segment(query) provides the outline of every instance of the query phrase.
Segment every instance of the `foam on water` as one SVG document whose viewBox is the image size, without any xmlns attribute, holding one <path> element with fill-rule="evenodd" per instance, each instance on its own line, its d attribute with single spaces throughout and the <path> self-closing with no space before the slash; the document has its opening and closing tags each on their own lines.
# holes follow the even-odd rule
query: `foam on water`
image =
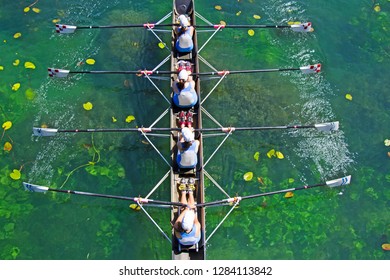
<svg viewBox="0 0 390 280">
<path fill-rule="evenodd" d="M 353 161 L 353 157 L 348 148 L 344 134 L 342 130 L 335 133 L 329 134 L 322 133 L 314 130 L 300 130 L 293 133 L 286 133 L 285 142 L 290 141 L 290 137 L 295 137 L 297 142 L 293 150 L 304 162 L 313 162 L 317 170 L 323 178 L 328 178 L 335 175 L 339 175 L 347 173 Z M 332 110 L 330 99 L 335 95 L 331 86 L 322 73 L 314 76 L 305 76 L 300 73 L 287 73 L 291 78 L 291 82 L 296 85 L 299 91 L 300 109 L 295 106 L 294 114 L 296 122 L 314 123 L 335 121 L 337 120 Z M 286 44 L 279 40 L 274 40 L 270 43 L 283 49 L 292 67 L 302 66 L 316 63 L 322 59 L 319 55 L 311 46 L 315 43 L 316 37 L 313 33 L 307 34 L 290 34 L 295 37 L 293 44 Z M 277 23 L 285 21 L 294 21 L 298 17 L 305 22 L 305 9 L 302 4 L 295 1 L 284 3 L 281 1 L 271 1 L 273 2 L 263 6 L 265 14 Z M 306 164 L 306 173 L 310 172 L 311 167 L 310 164 Z"/>
</svg>

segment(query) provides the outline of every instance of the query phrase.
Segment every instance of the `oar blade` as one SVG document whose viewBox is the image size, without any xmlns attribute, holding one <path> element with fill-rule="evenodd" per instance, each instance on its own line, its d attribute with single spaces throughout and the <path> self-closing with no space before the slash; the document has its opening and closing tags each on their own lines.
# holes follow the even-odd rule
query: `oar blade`
<svg viewBox="0 0 390 280">
<path fill-rule="evenodd" d="M 74 33 L 77 28 L 77 26 L 68 25 L 60 24 L 56 24 L 56 32 L 61 34 L 65 34 Z"/>
<path fill-rule="evenodd" d="M 326 182 L 326 185 L 332 188 L 335 187 L 346 185 L 350 184 L 351 180 L 351 175 L 344 177 L 333 180 L 331 180 Z"/>
<path fill-rule="evenodd" d="M 315 126 L 319 131 L 328 132 L 333 131 L 337 131 L 339 128 L 339 123 L 337 120 L 336 122 L 332 122 L 317 124 L 315 124 Z"/>
<path fill-rule="evenodd" d="M 296 32 L 312 32 L 315 30 L 312 27 L 312 23 L 310 22 L 306 22 L 308 23 L 295 24 L 291 25 L 291 29 Z"/>
<path fill-rule="evenodd" d="M 311 65 L 300 67 L 300 70 L 303 72 L 301 73 L 308 74 L 319 73 L 321 70 L 321 64 L 318 63 L 318 64 Z"/>
<path fill-rule="evenodd" d="M 36 136 L 55 136 L 57 134 L 58 130 L 59 129 L 49 128 L 41 128 L 33 127 L 33 135 Z"/>
<path fill-rule="evenodd" d="M 26 191 L 35 192 L 45 192 L 49 190 L 49 188 L 47 187 L 37 185 L 24 182 L 23 181 L 23 185 Z"/>
<path fill-rule="evenodd" d="M 48 75 L 51 77 L 65 78 L 69 75 L 70 71 L 68 70 L 52 68 L 48 68 Z"/>
</svg>

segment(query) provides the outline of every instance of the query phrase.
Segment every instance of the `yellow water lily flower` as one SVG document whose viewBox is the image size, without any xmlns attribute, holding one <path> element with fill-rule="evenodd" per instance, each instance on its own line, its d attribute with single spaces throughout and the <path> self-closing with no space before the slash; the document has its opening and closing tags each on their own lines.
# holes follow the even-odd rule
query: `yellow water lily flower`
<svg viewBox="0 0 390 280">
<path fill-rule="evenodd" d="M 353 98 L 351 94 L 346 94 L 345 97 L 346 99 L 352 101 Z"/>
<path fill-rule="evenodd" d="M 14 66 L 18 66 L 20 62 L 19 58 L 18 60 L 17 58 L 13 63 Z"/>
<path fill-rule="evenodd" d="M 89 65 L 94 65 L 95 64 L 95 60 L 91 58 L 90 58 L 86 60 L 86 63 Z"/>
<path fill-rule="evenodd" d="M 91 110 L 92 110 L 93 106 L 91 102 L 87 102 L 83 104 L 83 108 L 88 111 Z"/>
<path fill-rule="evenodd" d="M 60 22 L 60 19 L 53 19 L 52 21 L 53 23 L 57 23 Z"/>
<path fill-rule="evenodd" d="M 117 122 L 117 120 L 113 115 L 112 118 L 112 122 Z"/>
<path fill-rule="evenodd" d="M 27 69 L 34 69 L 37 67 L 31 62 L 27 62 L 29 61 L 25 62 L 24 67 Z"/>
<path fill-rule="evenodd" d="M 165 48 L 165 44 L 163 42 L 159 42 L 158 45 L 160 49 L 164 49 Z"/>
<path fill-rule="evenodd" d="M 222 7 L 220 5 L 216 5 L 215 8 L 217 10 L 222 10 Z"/>
<path fill-rule="evenodd" d="M 390 146 L 390 139 L 385 139 L 384 142 L 385 146 Z"/>
<path fill-rule="evenodd" d="M 248 172 L 243 175 L 243 179 L 246 181 L 249 181 L 253 179 L 253 174 L 254 176 L 253 172 Z"/>
<path fill-rule="evenodd" d="M 248 35 L 250 36 L 254 36 L 255 32 L 255 31 L 251 29 L 249 30 L 248 31 Z"/>
<path fill-rule="evenodd" d="M 23 11 L 26 13 L 30 11 L 30 7 L 25 7 Z"/>
<path fill-rule="evenodd" d="M 220 25 L 222 25 L 226 26 L 226 22 L 222 20 L 220 21 Z"/>
<path fill-rule="evenodd" d="M 257 151 L 254 155 L 254 158 L 257 162 L 259 159 L 260 153 L 258 152 Z"/>
<path fill-rule="evenodd" d="M 23 35 L 19 32 L 17 33 L 15 33 L 13 37 L 14 38 L 16 39 L 17 38 L 21 37 Z"/>
<path fill-rule="evenodd" d="M 256 14 L 252 16 L 254 17 L 252 18 L 257 19 L 261 19 L 261 16 Z"/>
<path fill-rule="evenodd" d="M 126 117 L 125 121 L 128 123 L 129 123 L 135 120 L 135 117 L 132 115 L 130 115 Z"/>
<path fill-rule="evenodd" d="M 36 13 L 40 13 L 41 10 L 38 8 L 35 7 L 31 9 Z"/>
<path fill-rule="evenodd" d="M 11 128 L 12 126 L 12 122 L 11 121 L 7 121 L 3 123 L 2 128 L 5 130 L 7 130 Z"/>
<path fill-rule="evenodd" d="M 381 10 L 381 8 L 379 4 L 376 4 L 374 7 L 374 9 L 376 12 L 380 12 Z"/>
<path fill-rule="evenodd" d="M 0 71 L 3 71 L 4 70 L 4 66 L 1 66 L 0 64 Z"/>
<path fill-rule="evenodd" d="M 240 16 L 240 15 L 242 11 L 240 11 L 236 13 L 236 16 Z"/>
<path fill-rule="evenodd" d="M 20 83 L 16 83 L 12 86 L 12 90 L 15 91 L 16 91 L 20 88 L 21 84 Z"/>
</svg>

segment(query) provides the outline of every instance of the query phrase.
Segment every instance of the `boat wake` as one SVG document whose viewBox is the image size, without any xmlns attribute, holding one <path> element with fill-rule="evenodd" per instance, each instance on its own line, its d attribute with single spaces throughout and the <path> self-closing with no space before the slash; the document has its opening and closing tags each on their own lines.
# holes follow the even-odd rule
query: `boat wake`
<svg viewBox="0 0 390 280">
<path fill-rule="evenodd" d="M 295 146 L 292 149 L 296 155 L 300 157 L 306 163 L 304 167 L 306 173 L 311 173 L 314 165 L 317 171 L 325 179 L 335 175 L 346 174 L 354 161 L 353 155 L 348 149 L 348 145 L 343 131 L 341 130 L 335 133 L 319 135 L 317 131 L 309 130 L 300 130 L 292 132 L 286 132 L 284 136 L 286 143 L 294 142 Z M 330 100 L 335 95 L 332 87 L 323 75 L 305 76 L 300 73 L 290 73 L 283 74 L 289 76 L 291 81 L 297 88 L 299 92 L 299 104 L 292 104 L 294 117 L 293 122 L 298 123 L 314 123 L 336 121 L 337 117 L 333 113 Z M 282 49 L 288 58 L 291 67 L 299 65 L 309 65 L 324 60 L 316 49 L 315 33 L 307 34 L 287 34 L 286 31 L 287 39 L 294 42 L 287 44 L 281 40 L 286 40 L 286 38 L 277 38 L 270 43 Z M 285 1 L 269 1 L 262 6 L 265 14 L 275 23 L 279 24 L 294 21 L 298 18 L 303 21 L 309 20 L 306 16 L 304 4 L 296 1 L 291 1 L 285 4 Z"/>
</svg>

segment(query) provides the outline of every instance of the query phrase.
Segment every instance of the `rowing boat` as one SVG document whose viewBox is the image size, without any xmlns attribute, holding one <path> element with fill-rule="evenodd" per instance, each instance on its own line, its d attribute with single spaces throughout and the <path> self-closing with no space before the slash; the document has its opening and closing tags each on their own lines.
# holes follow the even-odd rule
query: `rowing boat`
<svg viewBox="0 0 390 280">
<path fill-rule="evenodd" d="M 214 25 L 210 23 L 206 26 L 196 25 L 196 16 L 194 0 L 173 0 L 173 11 L 155 24 L 138 24 L 123 26 L 92 26 L 80 27 L 68 25 L 55 25 L 58 33 L 74 33 L 76 29 L 107 28 L 121 28 L 144 27 L 157 36 L 154 29 L 157 26 L 171 27 L 171 42 L 170 55 L 153 70 L 123 71 L 72 71 L 52 68 L 48 68 L 49 76 L 54 77 L 64 78 L 71 74 L 87 73 L 92 74 L 138 74 L 151 81 L 151 76 L 157 74 L 170 74 L 171 88 L 178 76 L 178 65 L 181 60 L 190 66 L 199 102 L 189 109 L 193 111 L 193 121 L 192 126 L 195 132 L 195 137 L 200 143 L 197 155 L 197 165 L 193 168 L 180 168 L 176 160 L 178 152 L 177 145 L 180 140 L 180 126 L 178 120 L 178 116 L 182 110 L 173 103 L 173 92 L 171 92 L 171 101 L 152 83 L 169 104 L 170 120 L 170 128 L 156 128 L 152 126 L 166 114 L 164 113 L 150 127 L 113 129 L 69 129 L 33 128 L 33 135 L 38 136 L 53 136 L 60 133 L 126 132 L 140 132 L 153 147 L 158 151 L 146 134 L 155 131 L 160 132 L 169 131 L 170 145 L 170 163 L 159 153 L 170 169 L 162 179 L 145 198 L 92 193 L 70 190 L 55 189 L 23 182 L 25 189 L 34 192 L 45 192 L 49 191 L 72 194 L 123 200 L 136 202 L 140 208 L 144 211 L 161 232 L 172 243 L 172 260 L 206 260 L 206 244 L 211 237 L 227 217 L 242 200 L 313 188 L 322 186 L 335 187 L 342 186 L 350 183 L 351 175 L 341 178 L 314 185 L 291 188 L 282 190 L 244 196 L 238 196 L 230 197 L 204 169 L 217 150 L 234 131 L 253 130 L 286 129 L 310 129 L 314 128 L 320 131 L 329 132 L 338 130 L 338 122 L 309 125 L 293 125 L 275 126 L 202 128 L 202 111 L 210 117 L 209 113 L 202 107 L 202 103 L 228 74 L 291 71 L 300 71 L 307 74 L 320 72 L 321 64 L 310 65 L 298 68 L 227 71 L 217 71 L 200 73 L 199 69 L 200 51 L 216 33 L 226 27 L 235 28 L 247 28 L 247 25 L 228 26 L 224 25 Z M 201 240 L 193 246 L 183 246 L 179 243 L 172 228 L 170 238 L 147 213 L 143 206 L 147 204 L 168 206 L 171 210 L 171 223 L 176 220 L 184 204 L 179 201 L 178 187 L 183 178 L 187 180 L 194 179 L 196 188 L 194 194 L 197 210 L 198 219 L 201 225 Z M 181 53 L 176 48 L 178 17 L 186 14 L 190 20 L 190 24 L 199 28 L 209 27 L 215 29 L 213 35 L 199 49 L 196 28 L 192 37 L 194 48 L 189 52 Z M 205 207 L 220 205 L 231 205 L 231 209 L 216 228 L 206 237 L 206 224 Z M 203 156 L 203 133 L 219 131 L 226 135 L 223 141 L 205 163 Z M 209 202 L 205 201 L 204 179 L 205 174 L 212 181 L 214 185 L 218 186 L 228 198 Z M 153 192 L 170 174 L 170 185 L 171 201 L 166 201 L 155 200 L 148 198 Z M 216 86 L 203 99 L 200 93 L 200 75 L 216 75 L 220 76 Z M 289 28 L 297 32 L 308 32 L 311 27 L 311 23 L 304 23 L 288 26 L 275 26 L 257 25 L 253 28 Z M 170 59 L 170 71 L 158 71 L 157 69 Z M 172 15 L 172 23 L 168 24 L 160 24 L 160 23 Z"/>
<path fill-rule="evenodd" d="M 178 131 L 173 131 L 170 143 L 172 160 L 171 177 L 171 202 L 179 202 L 178 187 L 182 178 L 186 179 L 193 178 L 195 181 L 196 190 L 194 193 L 194 197 L 197 203 L 204 203 L 204 178 L 202 166 L 203 164 L 203 148 L 202 133 L 197 133 L 195 138 L 200 142 L 198 153 L 198 162 L 196 168 L 184 169 L 179 167 L 176 160 L 177 156 L 177 142 L 179 139 Z M 191 72 L 195 73 L 199 73 L 199 62 L 197 52 L 197 33 L 195 29 L 192 39 L 194 47 L 191 52 L 183 53 L 179 52 L 175 47 L 177 36 L 175 24 L 177 24 L 177 18 L 181 15 L 188 15 L 191 25 L 196 25 L 195 10 L 195 6 L 193 0 L 173 0 L 172 28 L 171 63 L 171 72 L 178 71 L 178 63 L 181 62 L 191 65 Z M 206 246 L 203 247 L 205 235 L 205 212 L 204 208 L 200 208 L 197 212 L 199 221 L 201 225 L 201 239 L 199 243 L 190 247 L 180 245 L 175 236 L 174 230 L 172 230 L 172 259 L 205 259 Z M 194 129 L 202 129 L 202 119 L 200 107 L 200 77 L 194 76 L 195 87 L 198 97 L 198 103 L 192 109 L 194 117 L 192 125 Z M 170 124 L 171 128 L 179 128 L 178 117 L 182 109 L 177 107 L 172 101 L 170 120 Z M 170 216 L 174 222 L 177 218 L 179 208 L 173 208 Z M 176 73 L 171 76 L 171 86 L 173 89 L 173 84 L 177 77 Z M 172 91 L 172 99 L 174 93 Z"/>
</svg>

